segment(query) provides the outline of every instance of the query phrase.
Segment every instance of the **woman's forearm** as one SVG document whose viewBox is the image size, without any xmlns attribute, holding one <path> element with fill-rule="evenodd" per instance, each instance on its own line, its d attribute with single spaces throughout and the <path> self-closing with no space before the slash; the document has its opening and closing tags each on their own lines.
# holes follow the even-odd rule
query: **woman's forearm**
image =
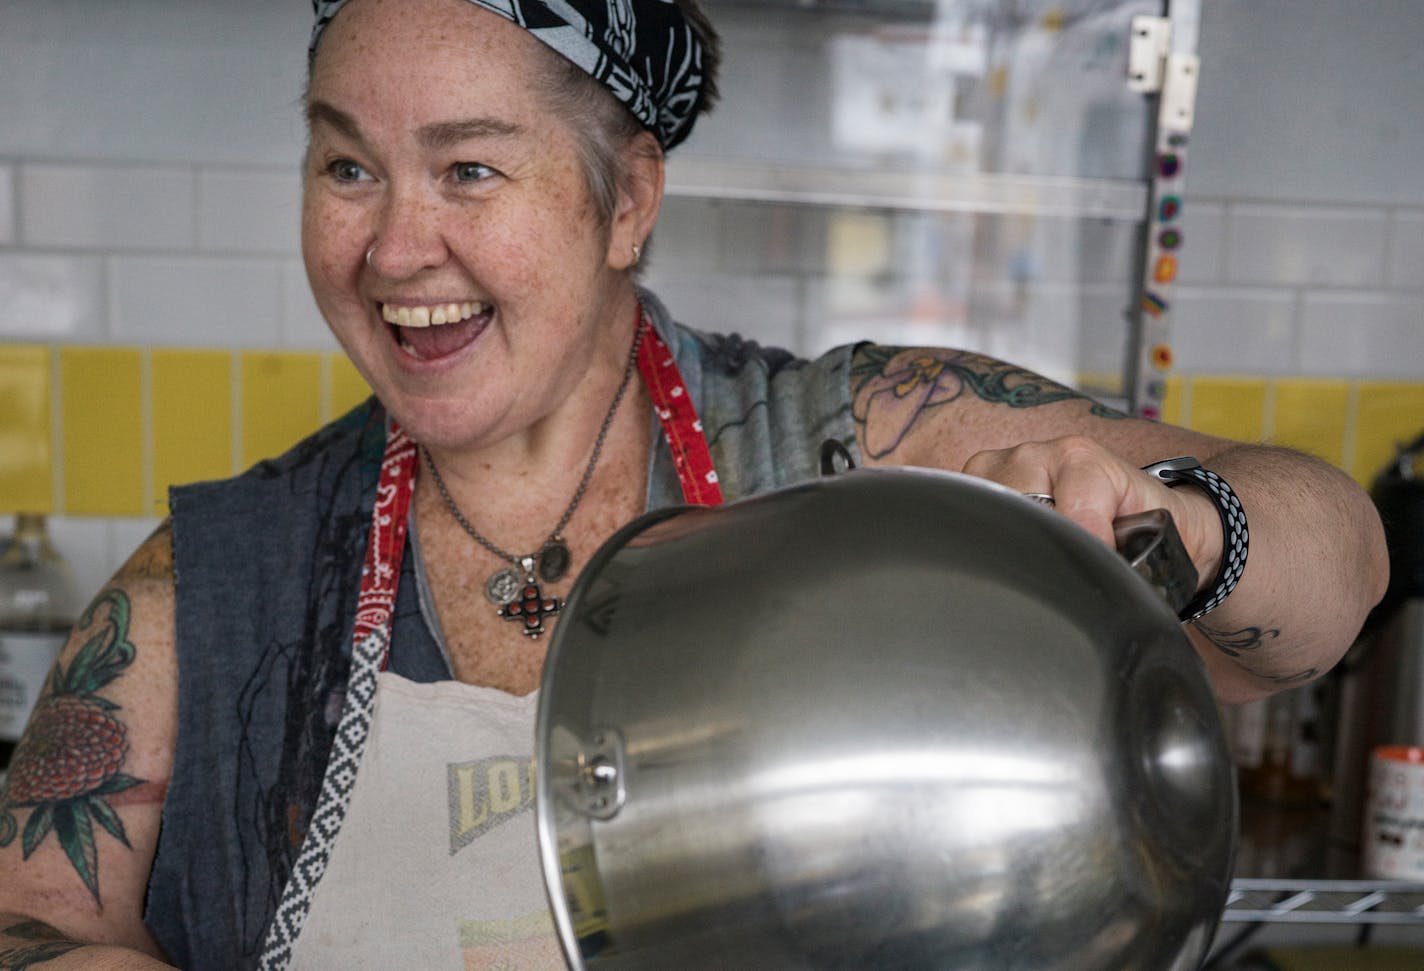
<svg viewBox="0 0 1424 971">
<path fill-rule="evenodd" d="M 1387 555 L 1380 518 L 1366 495 L 1346 475 L 1325 463 L 1287 449 L 1239 445 L 1213 455 L 1208 465 L 1232 484 L 1246 511 L 1250 535 L 1248 563 L 1239 585 L 1223 604 L 1189 627 L 1223 701 L 1243 701 L 1310 680 L 1332 667 L 1349 647 L 1371 609 L 1383 595 L 1388 579 Z"/>
</svg>

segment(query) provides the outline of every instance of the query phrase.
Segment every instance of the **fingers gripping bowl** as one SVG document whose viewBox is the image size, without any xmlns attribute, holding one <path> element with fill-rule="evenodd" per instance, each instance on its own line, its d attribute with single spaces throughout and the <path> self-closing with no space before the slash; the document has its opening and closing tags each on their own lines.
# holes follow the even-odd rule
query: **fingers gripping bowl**
<svg viewBox="0 0 1424 971">
<path fill-rule="evenodd" d="M 1227 894 L 1236 828 L 1235 781 L 1206 677 L 1171 608 L 1117 555 L 1053 512 L 991 483 L 947 472 L 857 470 L 714 510 L 684 509 L 648 514 L 610 539 L 580 576 L 549 650 L 539 704 L 537 810 L 541 859 L 561 942 L 573 967 L 1189 969 L 1204 958 Z"/>
</svg>

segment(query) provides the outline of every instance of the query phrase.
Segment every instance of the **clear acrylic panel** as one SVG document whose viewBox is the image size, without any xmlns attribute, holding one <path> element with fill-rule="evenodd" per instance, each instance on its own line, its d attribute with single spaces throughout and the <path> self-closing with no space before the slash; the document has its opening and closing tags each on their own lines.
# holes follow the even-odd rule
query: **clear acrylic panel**
<svg viewBox="0 0 1424 971">
<path fill-rule="evenodd" d="M 731 330 L 808 355 L 855 339 L 959 347 L 1002 357 L 1120 404 L 1125 400 L 1133 299 L 1148 196 L 1149 102 L 1126 87 L 1128 31 L 1134 15 L 1162 13 L 1161 0 L 702 0 L 723 39 L 722 101 L 670 160 L 668 194 L 646 280 L 681 320 L 709 330 Z"/>
</svg>

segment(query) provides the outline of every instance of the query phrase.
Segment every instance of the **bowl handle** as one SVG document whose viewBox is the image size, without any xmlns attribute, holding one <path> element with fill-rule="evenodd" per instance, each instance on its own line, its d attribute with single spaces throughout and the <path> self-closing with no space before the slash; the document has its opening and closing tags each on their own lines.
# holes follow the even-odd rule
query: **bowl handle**
<svg viewBox="0 0 1424 971">
<path fill-rule="evenodd" d="M 1115 519 L 1113 523 L 1116 548 L 1132 568 L 1149 583 L 1177 614 L 1194 597 L 1198 581 L 1198 574 L 1182 542 L 1172 516 L 1164 509 L 1155 509 Z"/>
</svg>

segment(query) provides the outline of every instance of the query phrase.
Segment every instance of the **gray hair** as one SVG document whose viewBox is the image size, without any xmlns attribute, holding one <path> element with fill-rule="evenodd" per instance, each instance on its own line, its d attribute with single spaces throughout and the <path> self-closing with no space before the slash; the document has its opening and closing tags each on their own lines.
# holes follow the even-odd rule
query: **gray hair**
<svg viewBox="0 0 1424 971">
<path fill-rule="evenodd" d="M 542 64 L 537 82 L 550 107 L 574 135 L 578 143 L 588 191 L 600 224 L 606 226 L 611 223 L 619 194 L 627 185 L 629 172 L 624 160 L 624 152 L 645 126 L 604 84 L 563 56 L 545 47 L 542 52 Z M 721 57 L 720 38 L 696 0 L 674 0 L 701 44 L 703 81 L 701 113 L 711 111 L 719 96 L 717 80 Z"/>
</svg>

